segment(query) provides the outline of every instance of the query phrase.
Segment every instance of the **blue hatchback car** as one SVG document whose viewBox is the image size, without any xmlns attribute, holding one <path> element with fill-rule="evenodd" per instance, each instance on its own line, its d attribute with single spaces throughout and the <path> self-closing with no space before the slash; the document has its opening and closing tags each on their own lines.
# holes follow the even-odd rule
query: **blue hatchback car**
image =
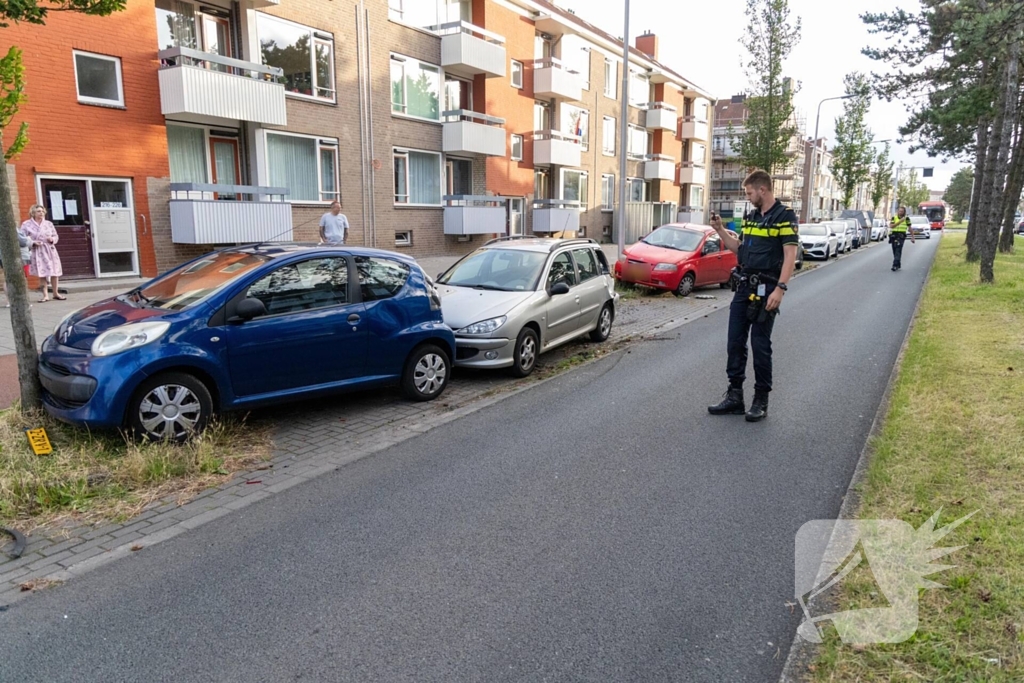
<svg viewBox="0 0 1024 683">
<path fill-rule="evenodd" d="M 46 410 L 61 420 L 103 428 L 127 427 L 143 438 L 181 441 L 204 428 L 213 414 L 337 392 L 399 383 L 409 398 L 420 401 L 436 399 L 447 387 L 455 345 L 453 331 L 443 323 L 440 298 L 419 266 L 407 256 L 381 250 L 275 244 L 229 248 L 197 258 L 131 292 L 92 305 L 65 318 L 43 344 L 39 367 Z"/>
</svg>

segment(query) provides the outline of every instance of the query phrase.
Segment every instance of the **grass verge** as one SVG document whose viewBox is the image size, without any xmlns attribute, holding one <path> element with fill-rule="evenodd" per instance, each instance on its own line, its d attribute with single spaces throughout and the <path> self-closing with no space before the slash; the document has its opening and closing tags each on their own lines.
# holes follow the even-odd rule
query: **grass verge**
<svg viewBox="0 0 1024 683">
<path fill-rule="evenodd" d="M 13 526 L 27 534 L 40 527 L 52 527 L 107 521 L 122 522 L 136 515 L 150 502 L 172 494 L 188 497 L 229 478 L 233 474 L 269 457 L 271 451 L 270 424 L 250 424 L 243 420 L 229 418 L 214 424 L 201 436 L 184 446 L 160 443 L 128 441 L 116 433 L 97 433 L 58 422 L 41 412 L 25 415 L 16 409 L 0 412 L 0 526 Z M 52 455 L 35 456 L 30 449 L 24 429 L 45 426 L 53 448 Z"/>
<path fill-rule="evenodd" d="M 962 240 L 943 239 L 893 393 L 884 426 L 871 445 L 871 460 L 861 490 L 860 519 L 899 518 L 918 528 L 936 510 L 943 508 L 941 525 L 977 509 L 978 513 L 937 545 L 963 548 L 936 563 L 957 566 L 929 577 L 947 587 L 921 591 L 919 629 L 906 643 L 852 647 L 841 644 L 833 629 L 806 677 L 814 681 L 855 681 L 1004 682 L 1024 680 L 1024 364 L 1024 242 L 1018 241 L 1017 254 L 997 256 L 995 285 L 980 285 L 977 264 L 965 264 Z M 878 588 L 869 572 L 842 585 L 836 611 L 871 604 Z"/>
</svg>

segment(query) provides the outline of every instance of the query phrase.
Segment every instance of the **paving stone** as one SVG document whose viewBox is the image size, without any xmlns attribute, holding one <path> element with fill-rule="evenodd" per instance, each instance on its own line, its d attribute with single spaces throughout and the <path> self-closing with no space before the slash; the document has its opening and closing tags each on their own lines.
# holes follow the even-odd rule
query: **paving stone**
<svg viewBox="0 0 1024 683">
<path fill-rule="evenodd" d="M 74 537 L 59 543 L 53 544 L 39 549 L 40 554 L 44 556 L 50 556 L 59 553 L 59 552 L 73 548 L 86 542 L 84 538 L 80 537 Z"/>
<path fill-rule="evenodd" d="M 144 538 L 170 527 L 181 523 L 181 520 L 170 516 L 160 518 L 147 527 L 141 530 L 141 533 Z"/>
<path fill-rule="evenodd" d="M 94 539 L 77 546 L 72 549 L 74 553 L 82 553 L 90 550 L 96 547 L 101 547 L 115 539 L 110 535 Z"/>
<path fill-rule="evenodd" d="M 116 539 L 132 533 L 136 533 L 141 531 L 150 525 L 149 521 L 144 521 L 131 524 L 111 534 L 112 537 Z"/>
<path fill-rule="evenodd" d="M 3 591 L 4 584 L 23 581 L 32 571 L 26 567 L 21 567 L 21 568 L 8 572 L 0 572 L 0 591 Z"/>
<path fill-rule="evenodd" d="M 41 558 L 35 562 L 28 565 L 28 569 L 38 573 L 40 568 L 55 564 L 76 554 L 69 550 L 66 550 L 53 556 Z"/>
<path fill-rule="evenodd" d="M 108 549 L 101 547 L 93 547 L 81 553 L 75 553 L 72 557 L 59 561 L 58 564 L 64 568 L 67 568 L 84 561 L 92 557 L 100 555 L 109 551 Z"/>
<path fill-rule="evenodd" d="M 118 547 L 135 542 L 136 541 L 146 537 L 141 531 L 136 531 L 121 536 L 117 538 L 112 538 L 106 544 L 101 544 L 100 548 L 107 550 L 111 550 Z"/>
</svg>

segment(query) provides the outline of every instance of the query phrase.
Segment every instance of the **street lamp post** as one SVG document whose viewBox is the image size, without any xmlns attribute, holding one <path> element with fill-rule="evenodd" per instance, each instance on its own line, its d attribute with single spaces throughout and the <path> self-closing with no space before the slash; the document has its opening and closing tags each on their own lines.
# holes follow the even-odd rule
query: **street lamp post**
<svg viewBox="0 0 1024 683">
<path fill-rule="evenodd" d="M 629 0 L 625 0 L 625 13 L 623 39 L 623 54 L 620 123 L 618 152 L 620 156 L 619 173 L 619 206 L 618 229 L 618 253 L 620 260 L 624 255 L 625 248 L 626 214 L 626 200 L 627 196 L 626 187 L 628 136 L 629 58 L 629 34 L 630 4 Z"/>
<path fill-rule="evenodd" d="M 842 96 L 826 98 L 820 101 L 817 108 L 817 113 L 814 137 L 812 143 L 812 160 L 811 175 L 809 187 L 809 193 L 808 210 L 810 210 L 810 204 L 815 200 L 815 187 L 819 153 L 818 150 L 818 140 L 820 121 L 821 108 L 824 103 L 829 101 L 849 99 L 856 96 L 852 94 Z M 807 218 L 809 221 L 812 217 L 808 212 Z"/>
</svg>

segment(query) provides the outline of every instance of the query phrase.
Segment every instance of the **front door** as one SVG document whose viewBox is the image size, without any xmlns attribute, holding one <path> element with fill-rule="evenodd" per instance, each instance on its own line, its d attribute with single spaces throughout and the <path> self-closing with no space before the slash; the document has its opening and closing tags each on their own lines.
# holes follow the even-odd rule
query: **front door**
<svg viewBox="0 0 1024 683">
<path fill-rule="evenodd" d="M 721 283 L 728 279 L 728 275 L 725 271 L 725 262 L 720 239 L 717 235 L 710 235 L 704 243 L 696 284 L 700 285 Z"/>
<path fill-rule="evenodd" d="M 525 198 L 508 198 L 508 230 L 507 234 L 511 236 L 524 235 Z"/>
<path fill-rule="evenodd" d="M 217 16 L 204 12 L 200 16 L 202 31 L 203 50 L 210 53 L 229 58 L 231 54 L 230 35 L 230 22 L 226 16 Z M 230 67 L 218 64 L 211 63 L 210 68 L 220 71 L 229 71 Z"/>
<path fill-rule="evenodd" d="M 446 189 L 448 195 L 463 196 L 467 196 L 472 195 L 472 162 L 468 160 L 458 159 L 448 159 L 446 166 Z"/>
<path fill-rule="evenodd" d="M 238 185 L 240 174 L 238 141 L 233 138 L 210 137 L 211 164 L 214 184 L 231 185 Z M 238 198 L 232 193 L 218 193 L 215 198 L 219 199 L 232 200 Z"/>
<path fill-rule="evenodd" d="M 86 181 L 73 180 L 41 180 L 41 186 L 44 206 L 47 210 L 47 216 L 57 229 L 59 238 L 57 249 L 61 261 L 64 278 L 90 278 L 95 276 L 94 250 Z"/>
<path fill-rule="evenodd" d="M 580 317 L 580 294 L 577 288 L 578 281 L 573 261 L 569 252 L 565 251 L 557 255 L 552 261 L 545 281 L 548 291 L 555 284 L 562 282 L 570 287 L 570 293 L 550 297 L 546 311 L 544 336 L 541 346 L 546 349 L 574 335 L 578 328 Z"/>
</svg>

